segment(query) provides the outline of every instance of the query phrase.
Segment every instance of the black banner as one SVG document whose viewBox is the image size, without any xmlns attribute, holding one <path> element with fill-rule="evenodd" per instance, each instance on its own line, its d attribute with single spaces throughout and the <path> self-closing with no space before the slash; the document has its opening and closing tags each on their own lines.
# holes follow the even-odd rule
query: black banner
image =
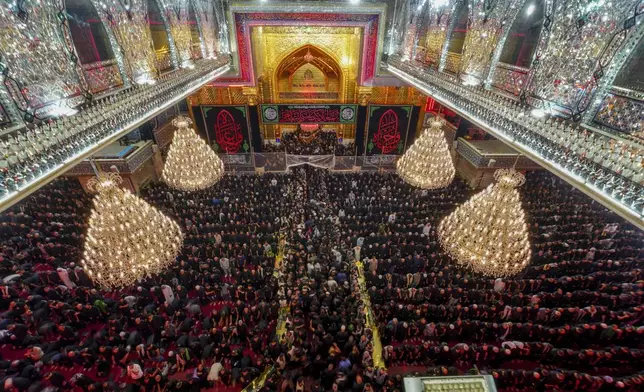
<svg viewBox="0 0 644 392">
<path fill-rule="evenodd" d="M 251 144 L 249 132 L 248 109 L 246 106 L 238 106 L 231 105 L 227 106 L 201 106 L 208 141 L 215 151 L 219 153 L 235 154 L 251 152 Z"/>
<path fill-rule="evenodd" d="M 407 137 L 412 115 L 413 106 L 409 105 L 391 106 L 370 105 L 368 108 L 368 130 L 365 155 L 401 155 L 404 151 Z"/>
<path fill-rule="evenodd" d="M 262 123 L 275 124 L 279 123 L 286 124 L 302 124 L 309 123 L 314 124 L 337 123 L 355 123 L 357 112 L 357 105 L 325 104 L 309 104 L 297 105 L 260 105 Z"/>
</svg>

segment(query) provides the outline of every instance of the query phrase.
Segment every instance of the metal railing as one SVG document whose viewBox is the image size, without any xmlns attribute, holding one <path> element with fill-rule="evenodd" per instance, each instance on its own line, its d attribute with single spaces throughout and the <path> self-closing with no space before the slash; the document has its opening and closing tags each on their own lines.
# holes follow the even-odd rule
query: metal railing
<svg viewBox="0 0 644 392">
<path fill-rule="evenodd" d="M 104 146 L 118 139 L 171 107 L 206 84 L 229 70 L 229 58 L 222 58 L 215 60 L 200 60 L 194 68 L 177 71 L 153 86 L 140 87 L 109 97 L 95 105 L 81 110 L 77 113 L 48 124 L 29 129 L 25 128 L 4 136 L 0 143 L 0 212 L 34 192 L 84 159 L 94 154 Z"/>
<path fill-rule="evenodd" d="M 644 230 L 644 171 L 641 166 L 642 147 L 637 145 L 579 128 L 557 120 L 546 118 L 515 101 L 479 87 L 468 87 L 461 84 L 457 79 L 443 73 L 426 69 L 413 63 L 390 57 L 387 66 L 390 72 L 488 132 L 546 169 L 550 171 Z"/>
</svg>

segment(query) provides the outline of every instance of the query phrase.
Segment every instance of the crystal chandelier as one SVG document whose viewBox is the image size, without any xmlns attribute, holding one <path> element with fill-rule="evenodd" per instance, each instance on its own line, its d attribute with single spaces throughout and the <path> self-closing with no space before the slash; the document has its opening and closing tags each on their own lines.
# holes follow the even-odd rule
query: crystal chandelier
<svg viewBox="0 0 644 392">
<path fill-rule="evenodd" d="M 498 169 L 494 175 L 496 183 L 492 184 L 460 206 L 440 223 L 438 230 L 439 239 L 445 251 L 461 265 L 469 267 L 475 272 L 488 276 L 501 277 L 510 276 L 519 272 L 528 264 L 531 254 L 528 236 L 528 230 L 517 187 L 525 183 L 525 177 L 513 169 Z"/>
<path fill-rule="evenodd" d="M 91 179 L 88 183 L 88 188 L 97 194 L 94 199 L 81 263 L 91 279 L 99 286 L 109 289 L 131 285 L 137 280 L 160 272 L 174 261 L 181 249 L 183 241 L 183 235 L 178 224 L 138 197 L 118 185 L 123 181 L 118 173 L 99 173 L 97 177 Z"/>
<path fill-rule="evenodd" d="M 190 126 L 192 122 L 188 117 L 179 116 L 172 121 L 176 129 L 168 154 L 162 174 L 162 178 L 170 187 L 184 191 L 194 191 L 204 189 L 213 185 L 221 179 L 224 173 L 224 167 L 223 163 L 213 150 L 200 138 Z"/>
<path fill-rule="evenodd" d="M 397 162 L 396 167 L 397 173 L 403 180 L 412 185 L 424 189 L 436 189 L 448 186 L 452 181 L 455 175 L 455 169 L 452 160 L 442 128 L 445 123 L 445 121 L 435 116 L 430 122 L 430 127 L 425 129 L 422 134 Z"/>
</svg>

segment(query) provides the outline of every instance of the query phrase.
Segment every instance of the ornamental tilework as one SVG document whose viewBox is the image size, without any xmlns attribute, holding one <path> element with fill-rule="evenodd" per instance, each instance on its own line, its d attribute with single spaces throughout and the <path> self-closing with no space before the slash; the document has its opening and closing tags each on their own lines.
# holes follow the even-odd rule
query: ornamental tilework
<svg viewBox="0 0 644 392">
<path fill-rule="evenodd" d="M 505 64 L 499 63 L 494 73 L 494 77 L 492 83 L 494 87 L 514 95 L 518 97 L 525 86 L 529 70 L 517 67 L 509 66 Z"/>
<path fill-rule="evenodd" d="M 250 42 L 251 26 L 260 26 L 266 24 L 290 24 L 301 25 L 312 21 L 321 22 L 327 22 L 328 26 L 359 25 L 364 26 L 363 49 L 362 57 L 364 60 L 362 65 L 361 80 L 361 85 L 369 85 L 376 74 L 376 68 L 380 23 L 378 14 L 350 14 L 309 12 L 311 13 L 279 12 L 247 12 L 234 12 L 237 50 L 239 58 L 239 77 L 217 79 L 217 83 L 221 84 L 240 83 L 250 85 L 255 85 L 253 59 L 252 59 Z"/>
<path fill-rule="evenodd" d="M 148 22 L 148 0 L 130 0 L 125 8 L 125 3 L 120 0 L 91 0 L 105 27 L 110 29 L 119 46 L 115 51 L 115 55 L 124 57 L 127 75 L 134 81 L 154 79 L 155 71 L 155 55 L 153 49 L 152 38 Z"/>
<path fill-rule="evenodd" d="M 93 64 L 89 64 L 89 66 L 83 66 L 83 71 L 91 92 L 95 94 L 101 92 L 124 85 L 117 63 L 113 61 L 109 61 Z"/>
<path fill-rule="evenodd" d="M 608 94 L 603 100 L 594 118 L 593 122 L 619 132 L 625 132 L 644 140 L 644 102 L 634 99 L 612 94 Z"/>
<path fill-rule="evenodd" d="M 194 7 L 198 24 L 200 29 L 206 54 L 206 58 L 215 58 L 217 51 L 216 27 L 217 23 L 214 12 L 213 3 L 207 0 L 192 0 Z"/>
<path fill-rule="evenodd" d="M 20 10 L 17 2 L 4 1 L 0 7 L 0 23 L 3 27 L 0 31 L 0 50 L 3 54 L 3 62 L 6 68 L 7 77 L 5 83 L 16 104 L 20 110 L 24 111 L 42 108 L 81 94 L 88 89 L 84 81 L 80 76 L 82 72 L 78 59 L 73 52 L 73 46 L 66 19 L 63 0 L 27 0 L 20 3 Z"/>
<path fill-rule="evenodd" d="M 432 2 L 429 6 L 429 18 L 427 32 L 425 39 L 425 61 L 434 67 L 438 67 L 446 37 L 447 30 L 453 13 L 456 0 L 449 0 L 447 4 L 436 7 Z"/>
<path fill-rule="evenodd" d="M 192 57 L 192 41 L 191 30 L 189 22 L 189 17 L 188 0 L 159 0 L 159 4 L 163 4 L 163 12 L 168 22 L 172 37 L 177 51 L 179 64 L 189 64 Z"/>
<path fill-rule="evenodd" d="M 510 28 L 524 0 L 473 0 L 471 2 L 469 27 L 466 35 L 461 62 L 461 69 L 464 74 L 483 81 L 487 76 L 491 61 L 492 55 L 505 28 Z"/>
<path fill-rule="evenodd" d="M 548 26 L 549 34 L 547 47 L 539 49 L 531 72 L 528 92 L 531 98 L 530 103 L 551 109 L 555 112 L 567 117 L 571 117 L 583 111 L 597 86 L 598 79 L 603 76 L 605 67 L 635 28 L 626 29 L 625 21 L 632 16 L 640 0 L 614 0 L 610 2 L 590 2 L 583 0 L 569 0 L 556 3 L 553 14 L 552 27 Z"/>
</svg>

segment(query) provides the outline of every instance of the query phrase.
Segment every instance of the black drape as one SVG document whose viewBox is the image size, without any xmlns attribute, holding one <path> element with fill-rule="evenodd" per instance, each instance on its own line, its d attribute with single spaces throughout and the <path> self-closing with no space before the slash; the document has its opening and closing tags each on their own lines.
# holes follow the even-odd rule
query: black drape
<svg viewBox="0 0 644 392">
<path fill-rule="evenodd" d="M 262 152 L 262 144 L 260 124 L 259 117 L 259 111 L 258 106 L 248 106 L 249 118 L 250 130 L 253 152 Z"/>
<path fill-rule="evenodd" d="M 356 146 L 356 155 L 360 156 L 364 155 L 365 147 L 364 145 L 365 141 L 365 133 L 367 117 L 367 106 L 358 106 L 355 142 Z"/>
</svg>

